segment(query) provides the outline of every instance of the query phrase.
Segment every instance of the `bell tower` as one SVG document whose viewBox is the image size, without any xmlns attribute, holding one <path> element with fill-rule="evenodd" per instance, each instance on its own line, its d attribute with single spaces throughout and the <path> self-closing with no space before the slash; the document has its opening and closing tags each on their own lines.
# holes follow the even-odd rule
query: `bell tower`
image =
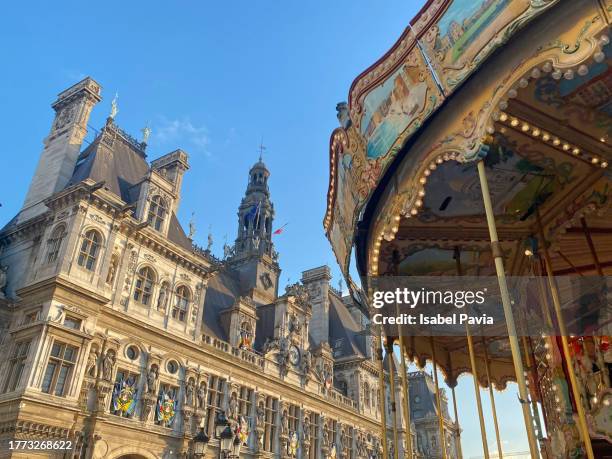
<svg viewBox="0 0 612 459">
<path fill-rule="evenodd" d="M 278 290 L 278 279 L 280 272 L 272 242 L 272 233 L 274 213 L 274 208 L 270 198 L 268 183 L 270 173 L 260 155 L 259 161 L 250 168 L 247 188 L 238 210 L 238 232 L 230 262 L 233 268 L 239 271 L 243 290 L 245 294 L 251 296 L 257 303 L 266 304 L 276 299 Z"/>
<path fill-rule="evenodd" d="M 84 139 L 87 133 L 87 125 L 93 106 L 101 100 L 101 87 L 93 78 L 88 77 L 62 92 L 52 106 L 56 114 L 49 134 L 44 141 L 44 148 L 42 153 L 19 216 L 19 220 L 25 220 L 44 212 L 46 208 L 42 201 L 64 188 L 72 174 Z"/>
</svg>

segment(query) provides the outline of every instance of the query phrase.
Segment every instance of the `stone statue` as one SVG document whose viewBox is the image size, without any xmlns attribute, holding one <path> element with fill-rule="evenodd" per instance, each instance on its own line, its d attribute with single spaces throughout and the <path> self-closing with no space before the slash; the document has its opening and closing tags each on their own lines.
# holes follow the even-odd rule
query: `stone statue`
<svg viewBox="0 0 612 459">
<path fill-rule="evenodd" d="M 115 354 L 113 350 L 108 350 L 105 355 L 102 363 L 102 367 L 103 379 L 107 381 L 112 381 L 112 374 L 115 362 Z"/>
<path fill-rule="evenodd" d="M 226 243 L 225 243 L 223 248 L 224 252 L 224 259 L 227 259 L 232 257 L 234 250 L 231 246 Z"/>
<path fill-rule="evenodd" d="M 259 427 L 263 427 L 265 423 L 265 409 L 264 402 L 262 401 L 261 400 L 257 407 L 256 412 L 256 425 Z"/>
<path fill-rule="evenodd" d="M 117 265 L 117 259 L 113 256 L 109 267 L 106 280 L 106 284 L 112 285 L 114 281 Z"/>
<path fill-rule="evenodd" d="M 228 407 L 226 413 L 226 417 L 231 420 L 237 420 L 238 418 L 238 406 L 237 393 L 233 391 L 228 402 Z"/>
<path fill-rule="evenodd" d="M 267 337 L 262 349 L 264 354 L 266 354 L 274 350 L 279 348 L 279 344 L 277 339 L 274 339 Z"/>
<path fill-rule="evenodd" d="M 6 293 L 7 279 L 8 266 L 6 266 L 0 265 L 0 292 L 4 294 Z"/>
<path fill-rule="evenodd" d="M 339 123 L 342 128 L 347 129 L 351 126 L 352 122 L 351 121 L 347 102 L 339 102 L 336 106 L 337 116 Z"/>
<path fill-rule="evenodd" d="M 303 440 L 306 441 L 310 441 L 311 436 L 311 432 L 310 417 L 306 414 L 303 419 L 302 432 Z"/>
<path fill-rule="evenodd" d="M 194 404 L 194 380 L 190 378 L 185 388 L 184 403 L 187 406 L 193 406 Z"/>
<path fill-rule="evenodd" d="M 206 393 L 207 389 L 206 384 L 205 382 L 201 382 L 200 386 L 198 388 L 197 392 L 197 396 L 198 408 L 203 409 L 207 408 L 206 407 Z"/>
<path fill-rule="evenodd" d="M 191 239 L 195 236 L 196 230 L 194 218 L 195 213 L 193 211 L 189 223 L 189 231 L 188 238 Z"/>
<path fill-rule="evenodd" d="M 288 412 L 285 408 L 282 413 L 281 418 L 281 426 L 280 434 L 285 436 L 289 434 L 289 427 Z"/>
<path fill-rule="evenodd" d="M 146 384 L 147 382 L 147 393 L 152 394 L 154 394 L 156 389 L 155 385 L 158 378 L 158 371 L 157 366 L 153 365 L 152 364 L 147 375 Z"/>
<path fill-rule="evenodd" d="M 326 428 L 324 426 L 322 436 L 322 447 L 325 448 L 329 448 L 330 445 L 329 434 Z"/>
<path fill-rule="evenodd" d="M 147 124 L 141 131 L 143 135 L 142 139 L 142 143 L 145 144 L 147 144 L 149 138 L 152 131 Z"/>
<path fill-rule="evenodd" d="M 92 349 L 89 354 L 88 359 L 86 370 L 86 374 L 92 377 L 96 377 L 97 362 L 98 364 L 99 354 L 97 350 L 98 349 Z"/>
<path fill-rule="evenodd" d="M 300 333 L 302 326 L 296 314 L 292 314 L 289 319 L 288 326 L 288 328 L 290 335 L 296 335 Z"/>
<path fill-rule="evenodd" d="M 212 248 L 213 244 L 213 238 L 212 233 L 209 232 L 208 237 L 208 239 L 206 251 L 210 252 Z"/>
<path fill-rule="evenodd" d="M 109 117 L 114 120 L 119 111 L 118 108 L 117 102 L 118 98 L 118 93 L 116 93 L 111 103 L 111 111 Z"/>
<path fill-rule="evenodd" d="M 305 377 L 308 378 L 309 375 L 312 368 L 312 354 L 307 350 L 303 352 L 302 358 L 300 364 L 300 368 Z"/>
</svg>

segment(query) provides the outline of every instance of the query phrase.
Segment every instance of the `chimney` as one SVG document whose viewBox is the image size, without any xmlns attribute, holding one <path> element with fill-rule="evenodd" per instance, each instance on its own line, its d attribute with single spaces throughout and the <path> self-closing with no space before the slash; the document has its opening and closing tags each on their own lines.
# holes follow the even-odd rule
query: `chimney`
<svg viewBox="0 0 612 459">
<path fill-rule="evenodd" d="M 329 282 L 332 276 L 328 266 L 322 266 L 320 267 L 308 270 L 302 272 L 302 282 L 308 290 L 312 307 L 312 316 L 309 327 L 310 334 L 313 338 L 316 345 L 329 341 Z"/>
</svg>

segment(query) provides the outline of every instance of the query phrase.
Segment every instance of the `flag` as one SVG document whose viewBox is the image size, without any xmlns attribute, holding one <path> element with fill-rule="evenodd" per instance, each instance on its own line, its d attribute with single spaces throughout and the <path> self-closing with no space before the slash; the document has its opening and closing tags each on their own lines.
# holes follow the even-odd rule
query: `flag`
<svg viewBox="0 0 612 459">
<path fill-rule="evenodd" d="M 246 215 L 247 220 L 252 222 L 255 218 L 259 212 L 259 210 L 261 202 L 258 202 L 256 206 L 254 206 L 250 209 Z"/>
<path fill-rule="evenodd" d="M 273 235 L 277 235 L 282 233 L 284 230 L 284 228 L 289 224 L 287 223 L 286 223 L 279 228 L 273 232 Z"/>
</svg>

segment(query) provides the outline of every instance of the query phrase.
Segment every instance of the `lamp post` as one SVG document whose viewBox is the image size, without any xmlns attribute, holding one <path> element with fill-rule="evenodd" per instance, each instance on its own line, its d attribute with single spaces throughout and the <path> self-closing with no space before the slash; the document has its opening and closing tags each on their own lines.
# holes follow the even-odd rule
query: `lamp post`
<svg viewBox="0 0 612 459">
<path fill-rule="evenodd" d="M 208 435 L 204 432 L 204 428 L 200 426 L 200 431 L 193 439 L 194 451 L 194 455 L 196 459 L 204 458 L 207 450 L 209 439 Z"/>
<path fill-rule="evenodd" d="M 220 457 L 224 459 L 229 459 L 233 450 L 234 435 L 229 422 L 224 412 L 220 411 L 217 415 L 215 422 L 215 434 L 219 441 Z"/>
</svg>

